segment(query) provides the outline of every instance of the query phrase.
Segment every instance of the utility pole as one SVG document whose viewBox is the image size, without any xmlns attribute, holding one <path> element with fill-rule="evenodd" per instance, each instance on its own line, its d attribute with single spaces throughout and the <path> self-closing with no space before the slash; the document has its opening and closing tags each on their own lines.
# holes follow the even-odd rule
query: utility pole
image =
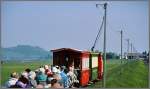
<svg viewBox="0 0 150 89">
<path fill-rule="evenodd" d="M 107 3 L 103 3 L 105 4 L 96 4 L 96 7 L 98 7 L 98 5 L 103 5 L 104 11 L 105 9 L 104 14 L 104 39 L 103 52 L 103 82 L 102 83 L 104 84 L 102 84 L 105 89 L 106 87 L 106 23 L 107 9 Z"/>
<path fill-rule="evenodd" d="M 135 46 L 133 44 L 133 53 L 134 57 L 133 57 L 135 60 L 137 55 L 134 53 L 136 53 Z"/>
<path fill-rule="evenodd" d="M 134 45 L 133 44 L 133 54 L 135 51 Z"/>
<path fill-rule="evenodd" d="M 123 35 L 123 31 L 122 30 L 120 31 L 121 37 L 121 56 L 120 54 L 121 58 L 120 61 L 121 59 L 121 66 L 122 64 L 122 41 Z M 122 74 L 122 70 L 124 69 L 121 68 L 120 74 Z"/>
<path fill-rule="evenodd" d="M 126 54 L 128 60 L 129 48 L 129 39 L 126 39 L 127 43 L 127 56 Z"/>
<path fill-rule="evenodd" d="M 131 60 L 133 55 L 132 54 L 132 42 L 131 45 Z"/>
<path fill-rule="evenodd" d="M 121 35 L 121 65 L 122 63 L 122 41 L 123 35 L 123 31 L 122 30 L 120 31 Z"/>
<path fill-rule="evenodd" d="M 121 29 L 121 61 L 122 59 L 122 39 L 123 31 Z"/>
<path fill-rule="evenodd" d="M 127 53 L 129 53 L 129 39 L 127 39 Z"/>
<path fill-rule="evenodd" d="M 104 54 L 104 68 L 103 66 L 104 70 L 103 73 L 104 71 L 103 78 L 103 87 L 106 88 L 106 22 L 107 8 L 107 3 L 105 3 L 104 6 L 105 13 L 104 18 L 104 50 L 103 48 Z"/>
<path fill-rule="evenodd" d="M 135 46 L 133 46 L 133 52 L 136 53 L 137 53 Z"/>
</svg>

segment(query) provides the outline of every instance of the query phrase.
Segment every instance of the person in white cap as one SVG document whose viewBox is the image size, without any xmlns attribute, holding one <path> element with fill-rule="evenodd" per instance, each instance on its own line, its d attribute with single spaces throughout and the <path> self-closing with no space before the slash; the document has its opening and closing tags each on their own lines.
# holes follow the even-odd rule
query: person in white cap
<svg viewBox="0 0 150 89">
<path fill-rule="evenodd" d="M 57 69 L 54 65 L 54 67 L 52 67 L 52 71 L 54 75 L 55 74 L 57 73 Z"/>
<path fill-rule="evenodd" d="M 32 72 L 29 72 L 29 77 L 28 75 L 29 79 L 29 88 L 36 88 L 37 84 L 36 79 L 35 81 L 36 73 L 34 71 L 30 71 Z"/>
</svg>

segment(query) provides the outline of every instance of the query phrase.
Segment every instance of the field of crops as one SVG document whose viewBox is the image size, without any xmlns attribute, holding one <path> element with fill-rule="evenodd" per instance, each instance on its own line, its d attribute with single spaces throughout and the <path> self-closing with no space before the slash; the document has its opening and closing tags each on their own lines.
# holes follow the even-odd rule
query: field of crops
<svg viewBox="0 0 150 89">
<path fill-rule="evenodd" d="M 139 60 L 140 61 L 133 60 L 135 61 L 128 61 L 128 62 L 124 60 L 122 64 L 121 64 L 120 60 L 107 60 L 107 64 L 106 66 L 107 70 L 106 85 L 107 88 L 116 88 L 120 87 L 127 88 L 147 88 L 148 86 L 148 65 L 145 65 L 143 61 Z M 1 83 L 3 86 L 8 79 L 10 74 L 10 73 L 14 71 L 21 73 L 24 69 L 29 68 L 33 70 L 38 68 L 40 66 L 46 64 L 50 64 L 50 61 L 48 60 L 46 61 L 34 61 L 21 63 L 19 62 L 10 62 L 2 64 L 1 77 Z M 102 87 L 102 81 L 98 81 L 100 82 L 96 82 L 96 83 L 89 86 L 87 87 L 92 88 L 92 87 L 95 88 Z"/>
</svg>

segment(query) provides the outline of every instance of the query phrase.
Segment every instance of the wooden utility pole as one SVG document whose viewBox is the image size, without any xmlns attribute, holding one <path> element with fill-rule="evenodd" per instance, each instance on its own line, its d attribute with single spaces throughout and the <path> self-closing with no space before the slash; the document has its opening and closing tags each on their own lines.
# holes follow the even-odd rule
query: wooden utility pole
<svg viewBox="0 0 150 89">
<path fill-rule="evenodd" d="M 123 31 L 122 30 L 120 31 L 121 37 L 121 47 L 120 45 L 121 49 L 121 53 L 120 57 L 121 56 L 120 60 L 121 62 L 121 66 L 123 61 L 122 54 L 122 41 L 123 35 Z M 124 69 L 121 68 L 120 74 L 122 74 L 122 70 Z"/>
<path fill-rule="evenodd" d="M 106 87 L 106 23 L 107 9 L 107 3 L 103 3 L 105 4 L 96 4 L 96 7 L 98 7 L 98 5 L 103 5 L 104 11 L 105 9 L 104 14 L 104 39 L 103 52 L 103 82 L 102 83 L 104 84 L 102 84 L 105 89 Z"/>
<path fill-rule="evenodd" d="M 121 35 L 121 65 L 122 63 L 122 41 L 123 35 L 123 31 L 122 30 L 120 31 Z"/>
<path fill-rule="evenodd" d="M 128 60 L 129 48 L 130 44 L 129 43 L 130 40 L 128 39 L 126 39 L 127 43 L 127 56 L 126 54 Z"/>
<path fill-rule="evenodd" d="M 104 18 L 104 47 L 103 52 L 104 50 L 104 60 L 103 64 L 104 62 L 104 68 L 103 66 L 104 70 L 103 73 L 104 71 L 103 78 L 103 87 L 106 88 L 106 23 L 107 9 L 107 3 L 105 3 L 104 6 L 105 13 Z"/>
<path fill-rule="evenodd" d="M 129 53 L 129 39 L 127 39 L 127 53 Z"/>
<path fill-rule="evenodd" d="M 132 54 L 132 42 L 131 45 L 131 60 L 133 55 Z"/>
</svg>

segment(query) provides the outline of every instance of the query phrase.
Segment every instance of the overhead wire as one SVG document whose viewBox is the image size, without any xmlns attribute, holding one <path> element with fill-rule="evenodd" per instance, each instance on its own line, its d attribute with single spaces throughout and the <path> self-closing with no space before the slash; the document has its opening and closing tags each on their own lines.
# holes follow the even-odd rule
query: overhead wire
<svg viewBox="0 0 150 89">
<path fill-rule="evenodd" d="M 98 33 L 94 42 L 94 44 L 91 49 L 91 51 L 94 51 L 94 49 L 98 40 L 100 37 L 102 29 L 104 22 L 104 17 L 103 15 L 103 19 L 100 27 Z"/>
</svg>

